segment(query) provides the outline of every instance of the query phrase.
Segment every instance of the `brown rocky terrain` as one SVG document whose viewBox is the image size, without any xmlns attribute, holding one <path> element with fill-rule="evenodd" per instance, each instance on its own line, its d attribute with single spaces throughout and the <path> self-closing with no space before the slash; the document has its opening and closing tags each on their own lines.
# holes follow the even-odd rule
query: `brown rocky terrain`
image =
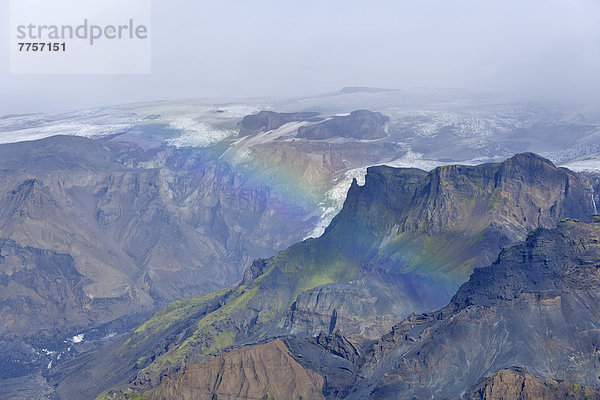
<svg viewBox="0 0 600 400">
<path fill-rule="evenodd" d="M 147 398 L 155 400 L 164 399 L 192 400 L 197 399 L 249 400 L 262 399 L 318 400 L 324 398 L 322 393 L 323 379 L 319 374 L 304 368 L 291 356 L 289 350 L 281 340 L 277 339 L 265 344 L 240 349 L 220 355 L 203 364 L 188 364 L 171 380 L 167 380 L 147 394 Z"/>
<path fill-rule="evenodd" d="M 587 399 L 591 400 L 600 398 L 600 389 L 593 387 L 582 386 L 576 383 L 536 377 L 518 368 L 501 370 L 485 381 L 466 398 L 469 400 L 561 400 L 565 399 L 582 400 Z"/>
</svg>

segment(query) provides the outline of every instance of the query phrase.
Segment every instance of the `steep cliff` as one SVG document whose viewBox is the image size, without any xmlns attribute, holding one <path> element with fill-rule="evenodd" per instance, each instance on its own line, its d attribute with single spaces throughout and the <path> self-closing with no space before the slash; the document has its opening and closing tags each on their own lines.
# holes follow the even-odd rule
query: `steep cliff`
<svg viewBox="0 0 600 400">
<path fill-rule="evenodd" d="M 486 164 L 474 167 L 458 166 L 439 167 L 427 174 L 417 170 L 397 170 L 386 167 L 369 168 L 365 186 L 352 185 L 344 208 L 328 228 L 320 243 L 314 245 L 312 251 L 326 253 L 316 259 L 322 269 L 333 263 L 329 259 L 335 256 L 348 267 L 359 267 L 361 276 L 352 284 L 332 284 L 301 294 L 283 324 L 294 333 L 305 331 L 315 334 L 329 327 L 334 309 L 341 328 L 345 317 L 355 321 L 346 328 L 345 332 L 365 334 L 370 324 L 380 328 L 372 331 L 374 335 L 381 334 L 392 326 L 385 323 L 385 315 L 404 318 L 409 312 L 431 310 L 443 306 L 474 269 L 491 263 L 503 246 L 524 239 L 529 231 L 538 227 L 552 228 L 561 217 L 571 216 L 589 221 L 593 210 L 590 204 L 586 178 L 556 167 L 546 160 L 533 154 L 520 154 L 500 164 Z M 295 254 L 292 246 L 287 254 Z M 347 255 L 350 261 L 341 261 Z"/>
</svg>

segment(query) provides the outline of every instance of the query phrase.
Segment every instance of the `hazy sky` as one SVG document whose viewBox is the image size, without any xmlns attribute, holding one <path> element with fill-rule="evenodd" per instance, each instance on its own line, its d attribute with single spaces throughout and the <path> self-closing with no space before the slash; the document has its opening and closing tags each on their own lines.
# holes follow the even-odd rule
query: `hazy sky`
<svg viewBox="0 0 600 400">
<path fill-rule="evenodd" d="M 9 75 L 7 35 L 0 42 L 0 53 L 5 54 L 0 65 L 0 113 L 47 111 L 147 100 L 198 97 L 237 97 L 279 95 L 306 95 L 337 90 L 345 86 L 370 86 L 391 88 L 420 87 L 465 87 L 517 91 L 532 98 L 557 98 L 569 101 L 598 98 L 600 91 L 600 1 L 596 0 L 429 0 L 396 1 L 228 0 L 152 0 L 152 75 Z M 8 22 L 8 0 L 1 0 L 0 22 L 4 33 Z"/>
</svg>

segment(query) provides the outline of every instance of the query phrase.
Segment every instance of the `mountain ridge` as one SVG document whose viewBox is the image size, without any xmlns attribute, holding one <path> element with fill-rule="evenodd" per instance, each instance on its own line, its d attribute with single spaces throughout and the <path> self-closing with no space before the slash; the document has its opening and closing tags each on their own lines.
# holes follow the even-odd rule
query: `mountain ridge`
<svg viewBox="0 0 600 400">
<path fill-rule="evenodd" d="M 323 333 L 313 338 L 286 337 L 262 344 L 237 347 L 203 361 L 192 361 L 166 377 L 156 386 L 140 396 L 144 398 L 177 398 L 174 394 L 183 390 L 184 376 L 198 368 L 209 368 L 201 379 L 186 381 L 184 390 L 194 398 L 210 398 L 218 393 L 219 397 L 249 399 L 267 395 L 269 384 L 277 376 L 277 372 L 260 372 L 258 381 L 230 375 L 226 385 L 212 378 L 205 381 L 206 377 L 217 372 L 209 366 L 217 360 L 245 360 L 238 366 L 252 375 L 262 367 L 247 357 L 260 350 L 263 357 L 272 357 L 272 345 L 290 354 L 304 375 L 317 374 L 323 378 L 312 383 L 294 381 L 287 391 L 320 390 L 320 395 L 328 399 L 398 399 L 407 398 L 522 399 L 600 398 L 600 364 L 597 359 L 600 343 L 600 296 L 600 223 L 584 223 L 565 218 L 555 228 L 535 230 L 525 241 L 507 247 L 491 265 L 477 270 L 446 307 L 433 313 L 412 315 L 395 326 L 389 333 L 374 341 L 347 337 L 337 332 Z M 247 390 L 258 395 L 246 396 L 235 389 L 245 384 Z M 530 278 L 527 282 L 512 274 L 518 271 Z M 505 292 L 502 288 L 514 288 L 514 282 L 522 282 L 516 290 Z M 465 293 L 470 293 L 472 301 L 464 303 Z"/>
<path fill-rule="evenodd" d="M 539 156 L 525 154 L 516 156 L 503 163 L 468 167 L 441 167 L 431 172 L 380 167 L 370 168 L 364 186 L 352 185 L 343 209 L 320 238 L 307 240 L 292 246 L 270 259 L 255 262 L 241 285 L 224 294 L 217 309 L 188 318 L 186 324 L 198 327 L 195 331 L 188 330 L 166 349 L 156 348 L 141 354 L 137 349 L 138 343 L 150 344 L 154 339 L 140 327 L 122 346 L 118 356 L 125 363 L 137 360 L 130 368 L 137 376 L 130 385 L 135 390 L 149 390 L 157 384 L 166 371 L 176 371 L 183 365 L 234 345 L 241 345 L 294 333 L 298 338 L 314 336 L 322 331 L 375 338 L 412 312 L 427 311 L 442 307 L 449 301 L 459 284 L 468 278 L 462 266 L 466 257 L 455 260 L 456 253 L 471 249 L 467 261 L 475 257 L 477 262 L 468 265 L 468 269 L 493 261 L 502 246 L 526 237 L 528 227 L 537 228 L 538 224 L 552 228 L 565 214 L 589 221 L 591 217 L 587 178 L 559 168 Z M 428 251 L 423 244 L 438 243 L 444 251 L 428 259 L 428 268 L 419 270 L 419 264 L 404 256 Z M 321 291 L 331 287 L 336 306 L 312 304 L 311 291 Z M 451 221 L 451 232 L 436 228 L 458 212 L 469 216 L 472 210 L 474 215 Z M 435 297 L 426 304 L 414 300 L 422 288 L 428 288 Z M 174 320 L 161 322 L 151 318 L 156 326 L 183 323 L 188 317 L 174 316 Z M 381 250 L 392 249 L 391 255 L 402 254 L 401 263 Z M 436 194 L 422 200 L 423 189 Z M 413 293 L 408 289 L 418 282 L 420 289 Z M 476 201 L 463 201 L 465 194 L 472 196 Z M 506 215 L 512 224 L 503 230 Z M 355 308 L 351 303 L 365 305 L 362 309 Z M 312 297 L 324 300 L 330 295 Z M 199 299 L 200 310 L 206 301 Z M 453 280 L 443 277 L 452 273 Z"/>
</svg>

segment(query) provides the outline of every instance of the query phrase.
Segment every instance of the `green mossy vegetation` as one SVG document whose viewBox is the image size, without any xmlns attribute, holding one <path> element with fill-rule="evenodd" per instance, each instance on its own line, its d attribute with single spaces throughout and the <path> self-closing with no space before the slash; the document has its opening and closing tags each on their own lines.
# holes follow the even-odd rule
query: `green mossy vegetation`
<svg viewBox="0 0 600 400">
<path fill-rule="evenodd" d="M 131 346 L 136 346 L 150 336 L 159 334 L 165 331 L 176 322 L 184 320 L 194 314 L 201 306 L 218 297 L 224 296 L 232 289 L 221 289 L 202 296 L 193 297 L 173 302 L 157 312 L 148 320 L 141 325 L 134 331 L 134 335 L 127 340 L 121 347 L 121 349 Z"/>
<path fill-rule="evenodd" d="M 591 387 L 584 386 L 579 383 L 575 382 L 574 384 L 573 382 L 573 389 L 575 397 L 575 398 L 580 399 L 592 399 L 596 398 L 596 396 L 594 392 Z"/>
<path fill-rule="evenodd" d="M 222 295 L 224 305 L 206 315 L 198 321 L 196 330 L 180 344 L 159 357 L 142 371 L 160 372 L 168 367 L 184 363 L 191 354 L 200 356 L 216 353 L 236 343 L 237 333 L 234 323 L 235 316 L 243 312 L 252 300 L 261 300 L 261 309 L 257 322 L 263 326 L 282 317 L 300 293 L 325 284 L 352 280 L 358 276 L 358 260 L 347 255 L 347 244 L 339 242 L 322 244 L 321 241 L 310 240 L 298 244 L 280 253 L 269 261 L 270 265 L 264 273 L 252 282 L 239 287 L 233 292 L 225 290 L 192 300 L 186 300 L 174 303 L 159 312 L 136 330 L 136 334 L 154 333 L 165 330 L 176 320 L 189 316 L 198 305 Z"/>
<path fill-rule="evenodd" d="M 178 346 L 164 354 L 143 370 L 150 370 L 155 372 L 159 372 L 166 368 L 176 365 L 184 361 L 191 354 L 204 355 L 214 353 L 235 344 L 236 333 L 232 331 L 227 330 L 226 324 L 234 311 L 239 310 L 243 310 L 258 290 L 257 286 L 249 288 L 247 284 L 237 289 L 230 299 L 225 305 L 206 315 L 198 322 L 196 331 L 182 343 Z"/>
</svg>

